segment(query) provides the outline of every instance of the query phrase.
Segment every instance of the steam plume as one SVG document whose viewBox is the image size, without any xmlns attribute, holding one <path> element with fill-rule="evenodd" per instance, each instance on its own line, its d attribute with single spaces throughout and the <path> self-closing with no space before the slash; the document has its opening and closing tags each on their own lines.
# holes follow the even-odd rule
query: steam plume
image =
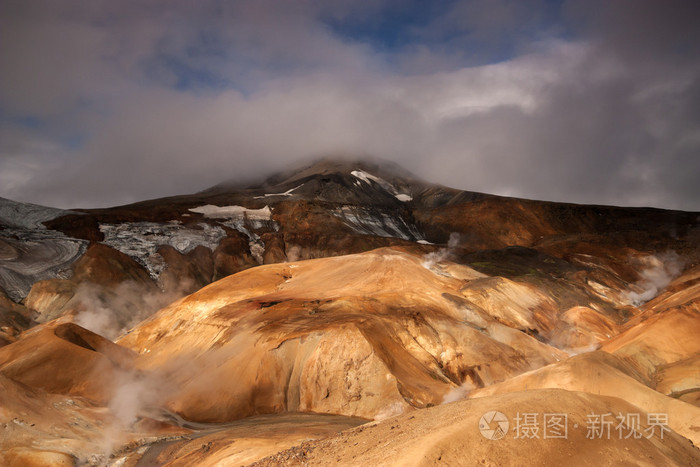
<svg viewBox="0 0 700 467">
<path fill-rule="evenodd" d="M 437 251 L 429 253 L 425 255 L 422 263 L 424 267 L 430 269 L 436 264 L 440 262 L 448 259 L 453 253 L 455 249 L 459 246 L 460 240 L 460 234 L 456 232 L 451 232 L 447 245 L 447 248 L 443 248 Z"/>
<path fill-rule="evenodd" d="M 675 251 L 671 251 L 656 255 L 652 255 L 642 258 L 643 269 L 640 273 L 640 280 L 634 284 L 634 290 L 630 291 L 627 295 L 628 300 L 631 305 L 638 306 L 643 304 L 657 296 L 659 292 L 669 285 L 671 281 L 681 273 L 684 265 L 682 258 Z"/>
</svg>

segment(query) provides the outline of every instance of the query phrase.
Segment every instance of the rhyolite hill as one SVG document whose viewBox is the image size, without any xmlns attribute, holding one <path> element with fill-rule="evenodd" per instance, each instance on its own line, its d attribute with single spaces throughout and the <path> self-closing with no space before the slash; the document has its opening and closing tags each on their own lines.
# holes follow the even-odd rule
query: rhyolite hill
<svg viewBox="0 0 700 467">
<path fill-rule="evenodd" d="M 250 187 L 224 183 L 202 192 L 105 209 L 63 211 L 0 199 L 0 443 L 4 464 L 80 463 L 134 465 L 139 461 L 173 465 L 232 463 L 392 463 L 392 459 L 418 462 L 514 463 L 523 450 L 511 433 L 495 447 L 478 432 L 476 411 L 499 406 L 511 419 L 522 404 L 538 407 L 558 406 L 585 427 L 586 409 L 668 414 L 666 439 L 641 437 L 595 444 L 578 431 L 557 454 L 578 464 L 613 459 L 641 464 L 687 465 L 699 462 L 700 380 L 698 369 L 700 320 L 700 213 L 654 209 L 577 205 L 507 198 L 446 188 L 419 179 L 394 165 L 326 159 L 298 170 L 278 174 Z M 548 462 L 549 445 L 533 442 L 533 458 Z M 258 437 L 252 445 L 240 440 Z"/>
</svg>

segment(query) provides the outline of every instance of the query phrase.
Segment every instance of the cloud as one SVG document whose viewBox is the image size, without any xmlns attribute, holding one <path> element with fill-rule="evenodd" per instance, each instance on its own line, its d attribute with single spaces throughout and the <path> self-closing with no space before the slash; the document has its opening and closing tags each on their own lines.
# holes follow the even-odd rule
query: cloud
<svg viewBox="0 0 700 467">
<path fill-rule="evenodd" d="M 64 207 L 113 205 L 148 198 L 197 191 L 230 178 L 249 179 L 311 157 L 332 153 L 371 154 L 398 162 L 424 178 L 463 189 L 550 200 L 627 205 L 645 205 L 700 210 L 700 192 L 694 174 L 700 173 L 698 123 L 700 119 L 700 39 L 690 19 L 698 8 L 691 2 L 635 2 L 626 9 L 609 2 L 567 1 L 561 7 L 539 3 L 461 1 L 411 16 L 415 3 L 386 0 L 361 9 L 353 2 L 210 1 L 202 2 L 91 2 L 89 8 L 70 2 L 4 2 L 0 14 L 0 134 L 13 136 L 0 142 L 0 196 Z M 408 8 L 406 21 L 388 21 Z"/>
</svg>

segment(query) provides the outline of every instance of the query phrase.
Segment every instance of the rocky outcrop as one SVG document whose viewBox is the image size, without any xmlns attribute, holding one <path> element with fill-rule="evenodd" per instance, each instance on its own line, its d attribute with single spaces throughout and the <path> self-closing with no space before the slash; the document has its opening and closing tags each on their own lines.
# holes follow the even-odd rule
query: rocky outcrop
<svg viewBox="0 0 700 467">
<path fill-rule="evenodd" d="M 25 298 L 34 283 L 41 280 L 59 277 L 68 277 L 71 265 L 85 252 L 86 242 L 65 237 L 58 232 L 43 230 L 28 230 L 14 231 L 2 230 L 0 238 L 0 286 L 14 301 L 18 302 Z"/>
</svg>

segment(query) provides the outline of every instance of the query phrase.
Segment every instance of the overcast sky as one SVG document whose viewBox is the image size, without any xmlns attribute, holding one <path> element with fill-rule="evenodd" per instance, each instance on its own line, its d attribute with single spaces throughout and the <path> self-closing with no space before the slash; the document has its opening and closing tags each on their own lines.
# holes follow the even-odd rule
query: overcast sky
<svg viewBox="0 0 700 467">
<path fill-rule="evenodd" d="M 700 211 L 700 3 L 696 0 L 470 0 L 464 1 L 390 0 L 74 1 L 1 0 L 0 5 L 0 197 L 61 207 L 97 207 L 198 191 L 227 179 L 251 179 L 312 157 L 339 154 L 371 155 L 397 162 L 423 179 L 463 189 L 537 199 L 600 204 L 650 206 Z"/>
</svg>

